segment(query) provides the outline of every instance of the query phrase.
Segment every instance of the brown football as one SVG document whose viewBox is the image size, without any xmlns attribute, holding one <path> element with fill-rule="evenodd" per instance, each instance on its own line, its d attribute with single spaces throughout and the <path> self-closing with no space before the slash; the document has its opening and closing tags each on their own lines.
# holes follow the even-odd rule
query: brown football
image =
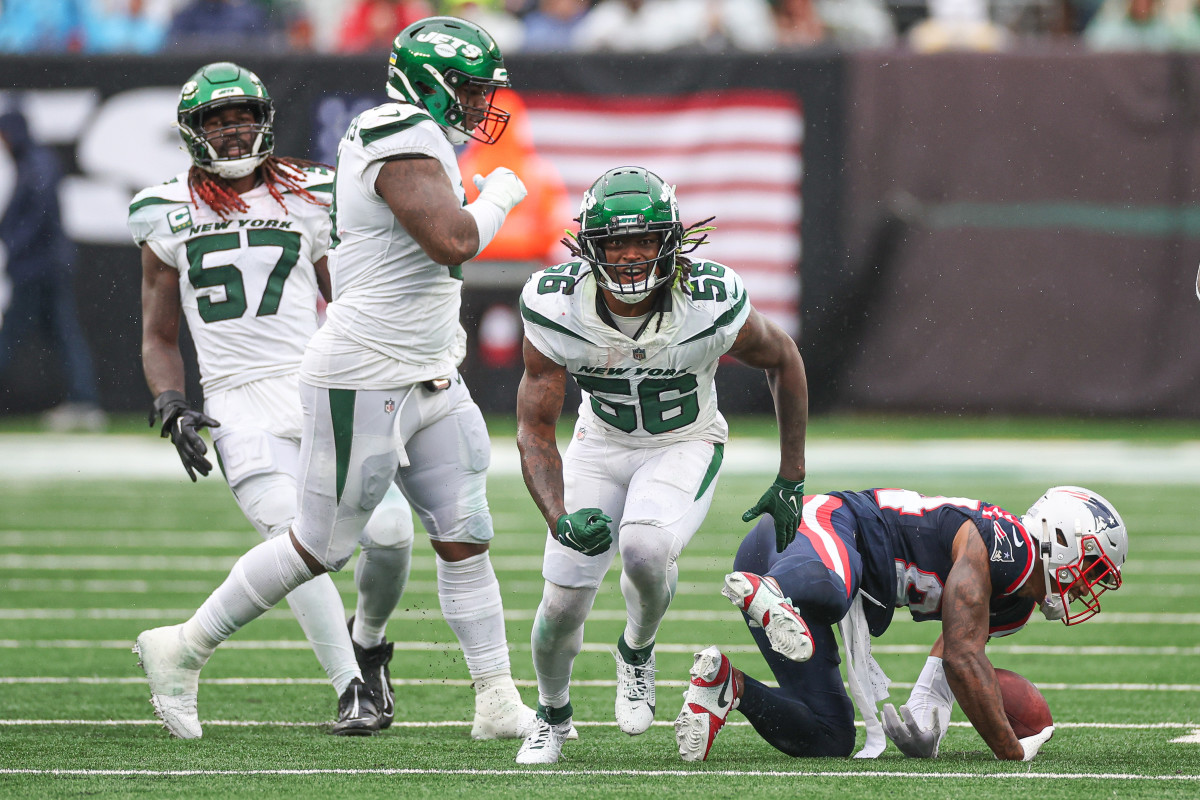
<svg viewBox="0 0 1200 800">
<path fill-rule="evenodd" d="M 1054 723 L 1046 700 L 1033 683 L 1018 673 L 1004 669 L 994 669 L 1000 686 L 1005 714 L 1014 732 L 1019 739 L 1037 734 Z"/>
</svg>

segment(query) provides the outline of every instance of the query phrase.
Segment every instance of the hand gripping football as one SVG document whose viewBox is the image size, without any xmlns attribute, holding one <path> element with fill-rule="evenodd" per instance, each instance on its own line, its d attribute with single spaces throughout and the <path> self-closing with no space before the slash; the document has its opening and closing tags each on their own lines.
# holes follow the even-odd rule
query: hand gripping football
<svg viewBox="0 0 1200 800">
<path fill-rule="evenodd" d="M 1005 714 L 1016 736 L 1021 739 L 1038 734 L 1054 724 L 1046 700 L 1033 683 L 1017 673 L 1004 669 L 994 669 L 1000 686 Z"/>
</svg>

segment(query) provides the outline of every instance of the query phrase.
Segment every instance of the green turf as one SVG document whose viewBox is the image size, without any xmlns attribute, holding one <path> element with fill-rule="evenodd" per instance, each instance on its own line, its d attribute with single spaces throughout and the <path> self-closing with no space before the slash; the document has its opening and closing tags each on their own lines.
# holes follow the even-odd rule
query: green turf
<svg viewBox="0 0 1200 800">
<path fill-rule="evenodd" d="M 413 723 L 448 722 L 452 725 L 399 727 L 366 741 L 326 736 L 335 698 L 287 611 L 275 610 L 237 634 L 205 668 L 199 708 L 208 728 L 197 743 L 168 740 L 153 718 L 130 644 L 140 629 L 181 620 L 219 583 L 239 554 L 257 541 L 218 477 L 195 484 L 166 481 L 44 481 L 0 486 L 0 797 L 289 797 L 321 795 L 352 798 L 450 796 L 848 797 L 877 799 L 916 796 L 993 798 L 1194 797 L 1200 793 L 1200 743 L 1171 743 L 1200 730 L 1200 542 L 1194 532 L 1196 479 L 1167 487 L 1111 483 L 1092 486 L 1118 505 L 1131 532 L 1132 553 L 1122 591 L 1106 597 L 1101 619 L 1071 629 L 1042 620 L 988 648 L 993 662 L 1042 684 L 1060 729 L 1033 764 L 997 763 L 970 727 L 954 725 L 936 762 L 906 760 L 892 747 L 879 760 L 795 760 L 774 751 L 735 713 L 706 764 L 682 764 L 668 723 L 630 739 L 612 726 L 612 686 L 577 686 L 572 693 L 582 739 L 568 743 L 562 763 L 533 775 L 513 764 L 516 742 L 472 742 L 468 735 L 472 696 L 465 667 L 438 609 L 431 549 L 418 540 L 410 587 L 388 632 L 393 640 L 423 644 L 395 654 L 393 677 L 424 683 L 398 686 L 398 719 Z M 738 517 L 773 477 L 767 464 L 762 475 L 724 475 L 707 522 L 681 559 L 681 587 L 659 635 L 659 723 L 674 720 L 694 646 L 720 643 L 751 676 L 770 678 L 739 618 L 717 590 L 744 528 Z M 493 476 L 488 489 L 497 527 L 494 555 L 508 613 L 514 675 L 532 702 L 529 633 L 540 592 L 541 523 L 517 476 Z M 621 630 L 623 606 L 614 569 L 599 596 L 574 673 L 578 681 L 613 681 L 611 649 Z M 938 626 L 912 623 L 902 611 L 875 651 L 902 703 Z M 1045 487 L 1002 477 L 950 477 L 916 489 L 987 498 L 1019 512 Z M 914 438 L 948 434 L 947 422 L 859 420 L 814 423 L 814 438 Z M 1118 422 L 1024 423 L 1008 434 L 1088 439 L 1121 437 Z M 1125 439 L 1166 443 L 1190 438 L 1197 426 L 1136 424 Z M 809 490 L 867 487 L 877 482 L 867 469 L 855 475 L 811 476 Z M 995 420 L 990 428 L 959 428 L 961 434 L 1003 436 L 1007 422 Z M 770 430 L 770 421 L 734 421 L 742 435 Z M 348 569 L 335 579 L 350 604 L 353 583 Z M 298 680 L 294 685 L 248 685 L 237 679 Z M 257 649 L 256 642 L 295 642 L 294 649 Z M 52 724 L 13 724 L 20 720 L 58 720 Z"/>
</svg>

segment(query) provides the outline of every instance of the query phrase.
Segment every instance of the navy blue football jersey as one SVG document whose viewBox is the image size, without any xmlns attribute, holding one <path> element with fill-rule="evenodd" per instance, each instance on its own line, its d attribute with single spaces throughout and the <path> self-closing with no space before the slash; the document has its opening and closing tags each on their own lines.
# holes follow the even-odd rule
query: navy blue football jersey
<svg viewBox="0 0 1200 800">
<path fill-rule="evenodd" d="M 861 492 L 829 492 L 843 499 L 858 518 L 858 534 L 862 539 L 861 547 L 877 557 L 864 559 L 863 591 L 873 592 L 877 601 L 899 607 L 907 606 L 915 621 L 941 620 L 943 590 L 952 564 L 952 544 L 957 531 L 967 519 L 975 524 L 990 554 L 991 584 L 989 634 L 997 637 L 1019 630 L 1028 620 L 1037 602 L 1015 595 L 1033 573 L 1037 545 L 1016 516 L 995 505 L 969 498 L 929 496 L 903 489 L 874 489 Z M 884 574 L 890 560 L 891 574 Z"/>
</svg>

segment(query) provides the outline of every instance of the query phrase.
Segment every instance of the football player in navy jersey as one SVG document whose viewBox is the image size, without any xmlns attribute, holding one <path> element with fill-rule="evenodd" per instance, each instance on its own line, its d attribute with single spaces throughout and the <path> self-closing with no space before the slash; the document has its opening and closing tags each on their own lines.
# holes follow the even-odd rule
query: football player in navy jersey
<svg viewBox="0 0 1200 800">
<path fill-rule="evenodd" d="M 799 535 L 781 552 L 777 552 L 771 519 L 759 523 L 742 542 L 722 592 L 740 609 L 780 688 L 771 688 L 735 669 L 716 646 L 697 653 L 683 707 L 676 721 L 676 740 L 683 760 L 705 760 L 731 709 L 738 708 L 763 738 L 781 751 L 796 757 L 848 756 L 855 745 L 854 709 L 843 685 L 833 625 L 841 626 L 851 695 L 867 723 L 867 743 L 857 757 L 876 757 L 891 739 L 908 757 L 936 757 L 955 700 L 999 760 L 1031 760 L 1053 733 L 1053 727 L 1019 740 L 1004 715 L 999 685 L 984 648 L 989 638 L 1019 631 L 1038 607 L 1048 617 L 1072 626 L 1099 613 L 1101 593 L 1121 586 L 1121 569 L 1129 550 L 1125 525 L 1110 503 L 1091 490 L 1065 486 L 1051 488 L 1020 518 L 992 504 L 967 498 L 930 496 L 895 488 L 805 496 Z M 899 711 L 886 704 L 881 725 L 874 704 L 886 695 L 887 679 L 870 655 L 870 638 L 882 635 L 900 606 L 907 606 L 915 621 L 940 620 L 943 628 L 907 703 Z"/>
</svg>

